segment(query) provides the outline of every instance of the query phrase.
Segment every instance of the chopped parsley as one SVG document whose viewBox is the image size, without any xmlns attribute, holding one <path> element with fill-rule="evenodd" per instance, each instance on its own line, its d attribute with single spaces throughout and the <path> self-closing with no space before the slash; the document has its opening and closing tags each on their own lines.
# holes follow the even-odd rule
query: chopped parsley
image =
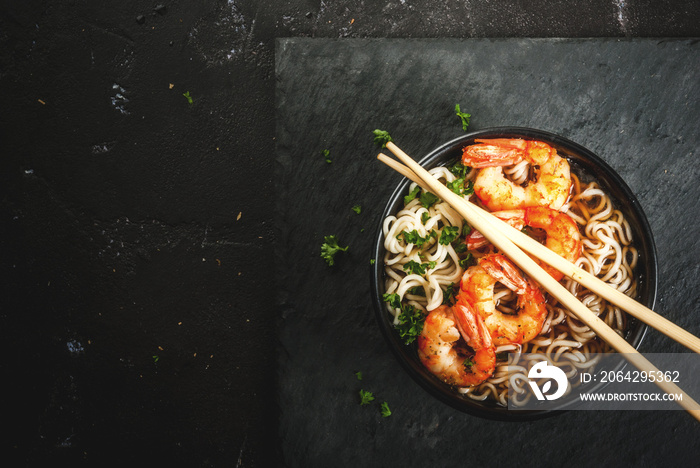
<svg viewBox="0 0 700 468">
<path fill-rule="evenodd" d="M 389 294 L 385 293 L 383 297 L 384 302 L 387 302 L 390 306 L 391 307 L 395 309 L 401 309 L 401 300 L 400 296 L 396 293 Z"/>
<path fill-rule="evenodd" d="M 453 247 L 456 253 L 461 254 L 459 253 L 464 253 L 468 248 L 466 244 L 467 243 L 461 242 L 453 245 Z"/>
<path fill-rule="evenodd" d="M 466 358 L 463 364 L 466 369 L 468 370 L 476 363 L 470 359 L 472 358 Z"/>
<path fill-rule="evenodd" d="M 451 306 L 455 304 L 457 294 L 459 290 L 459 284 L 455 283 L 451 283 L 447 288 L 443 290 L 443 300 L 442 304 L 446 305 Z"/>
<path fill-rule="evenodd" d="M 405 344 L 410 344 L 419 336 L 422 330 L 425 319 L 425 315 L 417 308 L 411 305 L 402 305 L 400 296 L 396 293 L 384 294 L 383 300 L 389 304 L 391 308 L 401 310 L 401 314 L 397 317 L 399 322 L 395 327 Z"/>
<path fill-rule="evenodd" d="M 359 392 L 360 398 L 360 405 L 366 405 L 368 404 L 375 399 L 372 393 L 373 392 L 366 391 L 361 389 Z"/>
<path fill-rule="evenodd" d="M 335 235 L 325 236 L 324 241 L 321 248 L 321 257 L 327 262 L 329 266 L 333 266 L 335 261 L 335 255 L 340 251 L 344 252 L 348 250 L 349 246 L 344 247 L 340 247 L 337 239 Z"/>
<path fill-rule="evenodd" d="M 407 244 L 414 244 L 417 248 L 421 248 L 430 238 L 434 238 L 438 235 L 433 229 L 424 237 L 420 236 L 420 235 L 416 229 L 409 232 L 404 230 L 397 236 L 397 240 L 402 235 L 404 240 Z"/>
<path fill-rule="evenodd" d="M 417 197 L 421 190 L 420 186 L 416 186 L 408 195 L 404 196 L 404 205 L 408 204 Z"/>
<path fill-rule="evenodd" d="M 465 178 L 469 172 L 470 171 L 470 167 L 466 166 L 460 161 L 459 160 L 449 168 L 450 172 L 458 178 Z"/>
<path fill-rule="evenodd" d="M 361 371 L 359 371 L 355 373 L 356 376 L 358 380 L 362 380 L 363 376 Z"/>
<path fill-rule="evenodd" d="M 393 140 L 387 131 L 382 130 L 378 129 L 373 130 L 374 138 L 374 143 L 382 148 L 385 148 L 387 143 Z"/>
<path fill-rule="evenodd" d="M 159 361 L 159 357 L 158 355 L 154 355 L 152 356 L 154 363 L 157 363 Z"/>
<path fill-rule="evenodd" d="M 420 201 L 421 203 L 426 209 L 429 208 L 433 205 L 440 200 L 437 196 L 430 192 L 425 192 L 420 195 Z"/>
<path fill-rule="evenodd" d="M 373 265 L 375 264 L 376 260 L 374 259 L 370 259 L 370 264 Z"/>
<path fill-rule="evenodd" d="M 406 293 L 410 295 L 415 295 L 425 297 L 426 295 L 425 290 L 423 286 L 415 286 L 415 287 L 408 289 Z"/>
<path fill-rule="evenodd" d="M 416 186 L 408 195 L 404 196 L 404 205 L 408 205 L 412 201 L 420 194 L 419 199 L 421 203 L 426 209 L 430 207 L 440 200 L 439 197 L 430 192 L 422 192 L 420 186 Z"/>
<path fill-rule="evenodd" d="M 402 308 L 402 312 L 398 317 L 399 323 L 395 326 L 405 344 L 410 344 L 419 336 L 422 331 L 425 319 L 425 315 L 417 308 L 411 305 L 404 305 Z"/>
<path fill-rule="evenodd" d="M 182 94 L 187 100 L 189 104 L 193 104 L 193 100 L 191 96 L 189 91 L 186 92 Z"/>
<path fill-rule="evenodd" d="M 327 149 L 325 149 L 321 151 L 321 153 L 325 160 L 325 162 L 329 164 L 333 162 L 332 161 L 330 157 L 330 151 Z"/>
<path fill-rule="evenodd" d="M 408 272 L 411 274 L 423 275 L 426 273 L 426 269 L 430 269 L 435 268 L 437 261 L 432 261 L 428 263 L 419 263 L 413 260 L 410 260 L 403 266 L 403 270 Z"/>
<path fill-rule="evenodd" d="M 383 402 L 381 405 L 381 413 L 383 417 L 388 417 L 392 414 L 387 402 Z"/>
<path fill-rule="evenodd" d="M 455 108 L 455 112 L 457 116 L 461 119 L 462 125 L 463 130 L 466 131 L 469 124 L 471 115 L 466 113 L 461 112 L 460 105 L 456 103 Z"/>
<path fill-rule="evenodd" d="M 476 264 L 476 259 L 474 258 L 473 257 L 471 253 L 468 253 L 465 258 L 460 259 L 459 264 L 460 268 L 466 269 L 471 266 Z"/>
<path fill-rule="evenodd" d="M 445 226 L 442 231 L 438 241 L 439 245 L 448 245 L 458 238 L 460 233 L 460 228 L 456 226 Z"/>
<path fill-rule="evenodd" d="M 423 212 L 421 216 L 421 221 L 423 225 L 426 225 L 427 222 L 431 217 L 428 211 L 424 212 Z"/>
<path fill-rule="evenodd" d="M 447 182 L 446 185 L 451 191 L 458 195 L 462 196 L 471 195 L 474 193 L 473 182 L 468 180 L 465 184 L 465 178 L 458 178 L 451 182 Z"/>
<path fill-rule="evenodd" d="M 356 214 L 360 214 L 361 212 L 361 206 L 359 205 L 355 205 L 351 208 Z"/>
</svg>

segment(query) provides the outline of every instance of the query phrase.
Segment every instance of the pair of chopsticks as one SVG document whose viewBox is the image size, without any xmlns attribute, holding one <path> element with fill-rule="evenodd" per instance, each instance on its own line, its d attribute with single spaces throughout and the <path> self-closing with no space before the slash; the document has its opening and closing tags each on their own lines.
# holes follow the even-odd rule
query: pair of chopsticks
<svg viewBox="0 0 700 468">
<path fill-rule="evenodd" d="M 472 227 L 480 232 L 496 247 L 597 334 L 601 338 L 642 372 L 661 372 L 631 345 L 577 299 L 563 286 L 542 269 L 526 252 L 542 260 L 570 278 L 649 325 L 696 352 L 700 354 L 700 339 L 649 309 L 623 293 L 613 288 L 589 273 L 577 267 L 528 236 L 451 191 L 393 143 L 389 142 L 385 145 L 402 163 L 381 153 L 377 156 L 379 160 L 427 190 L 435 194 L 457 211 Z M 661 389 L 670 394 L 682 394 L 682 401 L 675 400 L 696 419 L 700 422 L 700 406 L 673 382 L 655 381 Z"/>
</svg>

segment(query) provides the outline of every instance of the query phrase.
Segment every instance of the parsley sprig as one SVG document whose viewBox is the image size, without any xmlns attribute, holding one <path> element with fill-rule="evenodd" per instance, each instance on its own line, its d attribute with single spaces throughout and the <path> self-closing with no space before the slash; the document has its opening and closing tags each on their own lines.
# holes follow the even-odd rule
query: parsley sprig
<svg viewBox="0 0 700 468">
<path fill-rule="evenodd" d="M 383 417 L 388 417 L 392 414 L 387 402 L 383 402 L 381 405 L 381 413 Z"/>
<path fill-rule="evenodd" d="M 373 130 L 374 138 L 374 143 L 382 148 L 385 148 L 387 143 L 393 140 L 389 133 L 386 131 L 378 129 Z"/>
<path fill-rule="evenodd" d="M 413 260 L 407 261 L 407 263 L 403 265 L 403 270 L 409 272 L 409 274 L 425 275 L 427 269 L 433 269 L 437 265 L 437 261 L 433 261 L 426 263 L 419 263 Z"/>
<path fill-rule="evenodd" d="M 329 266 L 333 266 L 335 262 L 335 256 L 338 252 L 342 251 L 344 252 L 348 250 L 349 246 L 344 247 L 340 247 L 337 237 L 334 235 L 329 236 L 324 236 L 324 242 L 321 248 L 321 257 L 326 261 Z"/>
<path fill-rule="evenodd" d="M 359 392 L 360 398 L 360 405 L 367 405 L 372 401 L 375 399 L 372 393 L 373 392 L 366 391 L 362 389 L 361 388 Z"/>
<path fill-rule="evenodd" d="M 324 158 L 326 163 L 330 164 L 331 162 L 332 164 L 332 160 L 330 157 L 330 151 L 329 149 L 325 149 L 321 151 L 321 154 Z"/>
<path fill-rule="evenodd" d="M 402 304 L 399 296 L 396 292 L 391 294 L 384 294 L 383 300 L 389 304 L 392 308 L 401 310 L 401 314 L 397 317 L 399 322 L 395 327 L 401 338 L 407 345 L 412 343 L 419 336 L 422 331 L 425 319 L 425 315 L 417 307 L 407 304 Z"/>
<path fill-rule="evenodd" d="M 455 112 L 456 114 L 461 120 L 463 130 L 466 131 L 469 124 L 471 115 L 470 114 L 461 112 L 460 105 L 456 103 L 455 108 Z"/>
</svg>

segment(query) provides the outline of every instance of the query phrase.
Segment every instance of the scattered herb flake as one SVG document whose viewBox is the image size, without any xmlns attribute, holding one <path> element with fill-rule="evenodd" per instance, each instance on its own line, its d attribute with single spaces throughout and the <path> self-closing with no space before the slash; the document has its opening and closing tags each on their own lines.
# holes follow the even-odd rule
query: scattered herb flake
<svg viewBox="0 0 700 468">
<path fill-rule="evenodd" d="M 406 305 L 402 307 L 402 312 L 398 317 L 399 323 L 395 326 L 405 344 L 411 344 L 420 334 L 423 328 L 425 316 L 419 309 L 411 305 Z"/>
<path fill-rule="evenodd" d="M 190 95 L 190 92 L 188 91 L 186 91 L 183 95 L 187 100 L 189 104 L 193 104 L 193 99 Z"/>
<path fill-rule="evenodd" d="M 431 207 L 433 205 L 440 200 L 437 196 L 430 192 L 421 193 L 420 200 L 421 203 L 426 209 Z"/>
<path fill-rule="evenodd" d="M 366 405 L 368 404 L 375 399 L 372 393 L 361 389 L 359 392 L 360 396 L 360 405 Z"/>
<path fill-rule="evenodd" d="M 361 371 L 359 371 L 355 373 L 356 376 L 358 380 L 362 380 L 363 376 Z"/>
<path fill-rule="evenodd" d="M 388 417 L 392 414 L 387 402 L 383 402 L 381 405 L 381 413 L 383 417 Z"/>
<path fill-rule="evenodd" d="M 352 209 L 356 214 L 360 214 L 361 212 L 361 205 L 358 204 L 353 206 Z"/>
<path fill-rule="evenodd" d="M 333 162 L 332 161 L 330 157 L 330 151 L 327 149 L 325 149 L 321 151 L 321 153 L 325 160 L 325 162 L 329 164 Z"/>
<path fill-rule="evenodd" d="M 434 238 L 437 236 L 436 231 L 432 230 L 424 237 L 420 236 L 420 235 L 416 229 L 409 232 L 404 230 L 396 237 L 403 236 L 404 241 L 408 244 L 414 244 L 417 248 L 421 248 L 430 238 Z"/>
<path fill-rule="evenodd" d="M 408 195 L 404 196 L 404 205 L 408 205 L 411 201 L 415 199 L 421 191 L 421 190 L 420 186 L 416 186 Z"/>
<path fill-rule="evenodd" d="M 337 239 L 335 235 L 325 236 L 324 241 L 321 248 L 321 256 L 327 262 L 329 266 L 334 266 L 335 256 L 340 250 L 344 252 L 348 250 L 349 246 L 344 247 L 340 247 Z"/>
<path fill-rule="evenodd" d="M 443 300 L 442 304 L 450 306 L 454 305 L 456 300 L 456 296 L 459 290 L 459 284 L 455 283 L 451 283 L 448 287 L 443 290 Z"/>
<path fill-rule="evenodd" d="M 450 172 L 458 178 L 465 178 L 471 169 L 469 167 L 464 165 L 461 161 L 458 160 L 458 161 L 449 168 Z"/>
<path fill-rule="evenodd" d="M 458 238 L 460 233 L 460 228 L 456 226 L 445 226 L 442 231 L 438 243 L 441 245 L 448 245 Z"/>
<path fill-rule="evenodd" d="M 393 140 L 387 131 L 382 130 L 378 129 L 373 130 L 374 138 L 374 142 L 377 146 L 381 146 L 381 148 L 385 148 L 387 143 Z"/>
<path fill-rule="evenodd" d="M 426 273 L 426 269 L 430 269 L 435 268 L 437 262 L 433 261 L 426 263 L 419 263 L 413 260 L 409 260 L 403 267 L 403 270 L 408 272 L 411 274 L 423 275 Z"/>
<path fill-rule="evenodd" d="M 455 108 L 455 112 L 457 116 L 461 119 L 462 125 L 463 130 L 466 131 L 469 124 L 471 115 L 466 113 L 461 112 L 460 105 L 456 103 Z"/>
<path fill-rule="evenodd" d="M 466 269 L 471 266 L 476 264 L 476 259 L 474 259 L 471 253 L 468 253 L 467 256 L 459 261 L 459 266 L 464 269 Z"/>
</svg>

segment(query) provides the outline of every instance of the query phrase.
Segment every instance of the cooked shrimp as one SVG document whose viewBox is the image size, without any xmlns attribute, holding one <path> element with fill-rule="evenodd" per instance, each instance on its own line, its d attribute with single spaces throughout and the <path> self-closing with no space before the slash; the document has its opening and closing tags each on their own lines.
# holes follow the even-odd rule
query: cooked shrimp
<svg viewBox="0 0 700 468">
<path fill-rule="evenodd" d="M 474 182 L 474 190 L 479 199 L 492 211 L 508 210 L 536 206 L 546 206 L 558 210 L 565 204 L 569 197 L 571 186 L 570 168 L 568 162 L 557 154 L 555 149 L 543 142 L 517 139 L 476 139 L 476 144 L 464 147 L 462 160 L 464 164 L 480 169 Z M 539 173 L 536 180 L 523 187 L 512 182 L 504 176 L 502 167 L 516 164 L 524 159 L 533 165 L 539 166 Z"/>
<path fill-rule="evenodd" d="M 458 304 L 451 308 L 443 305 L 434 310 L 426 317 L 422 332 L 418 338 L 418 354 L 421 361 L 431 372 L 446 383 L 463 387 L 477 385 L 489 378 L 495 369 L 495 347 L 492 342 L 490 334 L 479 315 L 467 304 Z"/>
<path fill-rule="evenodd" d="M 521 229 L 525 226 L 543 230 L 546 236 L 545 246 L 565 259 L 573 263 L 580 257 L 582 249 L 581 237 L 578 225 L 568 214 L 545 207 L 529 207 L 524 209 L 500 211 L 491 213 L 517 229 Z M 467 246 L 471 250 L 481 248 L 489 243 L 482 234 L 474 229 L 466 239 Z M 564 275 L 554 268 L 535 258 L 536 262 L 556 280 L 560 281 Z"/>
<path fill-rule="evenodd" d="M 488 254 L 480 259 L 477 266 L 473 266 L 466 270 L 460 283 L 460 291 L 458 295 L 458 303 L 468 303 L 478 312 L 491 334 L 494 345 L 517 344 L 528 342 L 540 333 L 547 314 L 544 297 L 538 286 L 534 282 L 526 280 L 509 260 L 501 254 Z M 518 295 L 517 306 L 517 314 L 505 314 L 497 309 L 494 299 L 494 284 L 499 281 Z"/>
</svg>

